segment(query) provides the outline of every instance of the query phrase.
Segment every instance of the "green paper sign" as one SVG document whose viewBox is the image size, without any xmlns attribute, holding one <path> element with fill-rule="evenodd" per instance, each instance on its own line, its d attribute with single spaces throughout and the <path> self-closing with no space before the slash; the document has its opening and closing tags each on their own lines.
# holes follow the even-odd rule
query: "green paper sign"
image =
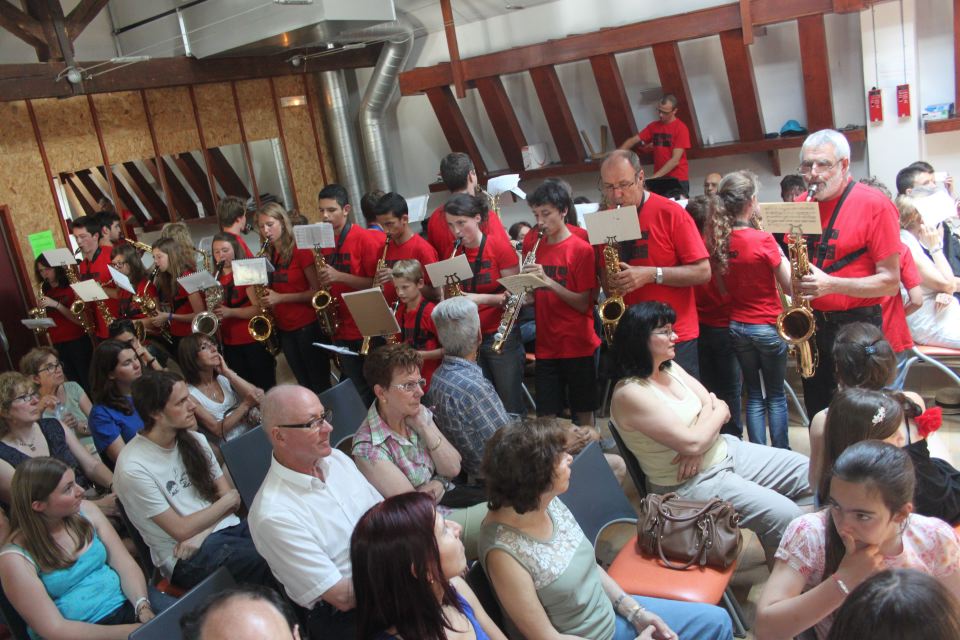
<svg viewBox="0 0 960 640">
<path fill-rule="evenodd" d="M 44 231 L 28 235 L 28 240 L 35 258 L 39 257 L 40 254 L 45 251 L 56 248 L 56 245 L 54 241 L 52 230 L 46 230 Z"/>
</svg>

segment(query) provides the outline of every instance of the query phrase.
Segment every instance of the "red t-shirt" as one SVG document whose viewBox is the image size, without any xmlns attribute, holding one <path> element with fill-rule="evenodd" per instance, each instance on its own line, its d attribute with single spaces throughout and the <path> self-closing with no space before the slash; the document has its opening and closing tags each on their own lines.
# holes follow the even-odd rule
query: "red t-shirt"
<svg viewBox="0 0 960 640">
<path fill-rule="evenodd" d="M 254 257 L 253 253 L 241 235 L 228 232 L 235 238 L 240 246 L 241 250 L 245 255 L 240 256 L 236 256 L 237 259 L 250 258 Z"/>
<path fill-rule="evenodd" d="M 133 295 L 127 291 L 122 289 L 118 289 L 118 311 L 117 318 L 132 319 L 137 319 L 144 318 L 146 314 L 139 305 L 133 301 Z M 155 285 L 148 279 L 146 278 L 134 287 L 138 296 L 143 296 L 145 291 L 154 300 L 158 299 L 157 291 Z"/>
<path fill-rule="evenodd" d="M 694 286 L 694 292 L 698 317 L 700 325 L 718 328 L 728 328 L 729 324 L 731 311 L 730 306 L 730 294 L 721 292 L 716 280 L 716 275 L 712 275 L 711 279 L 706 283 Z"/>
<path fill-rule="evenodd" d="M 47 317 L 54 321 L 56 326 L 48 329 L 47 333 L 52 343 L 56 344 L 76 340 L 86 334 L 82 326 L 74 323 L 58 310 L 47 308 Z M 68 309 L 75 299 L 76 295 L 71 287 L 50 287 L 46 285 L 46 296 L 56 301 Z"/>
<path fill-rule="evenodd" d="M 110 247 L 100 246 L 95 252 L 92 260 L 81 259 L 78 265 L 79 281 L 95 280 L 103 286 L 113 286 L 112 278 L 107 267 L 111 264 L 110 257 Z M 99 305 L 92 303 L 88 305 L 88 310 L 95 318 L 96 336 L 105 340 L 108 336 L 107 327 L 99 310 Z M 116 318 L 119 311 L 118 300 L 108 298 L 105 302 L 110 313 Z"/>
<path fill-rule="evenodd" d="M 323 249 L 323 253 L 328 264 L 339 271 L 362 277 L 374 277 L 376 265 L 383 250 L 384 242 L 384 232 L 364 229 L 356 224 L 348 223 L 350 225 L 341 230 L 342 237 L 337 237 L 338 248 Z M 339 328 L 334 336 L 335 340 L 348 341 L 359 340 L 363 338 L 347 306 L 342 299 L 343 293 L 356 290 L 341 283 L 334 283 L 329 290 L 336 300 L 339 323 Z"/>
<path fill-rule="evenodd" d="M 524 256 L 530 251 L 531 251 L 535 243 L 538 234 L 535 226 L 524 237 L 521 248 Z M 587 230 L 581 227 L 566 222 L 567 229 L 575 236 L 585 241 L 589 244 L 589 236 Z"/>
<path fill-rule="evenodd" d="M 220 334 L 224 344 L 233 346 L 249 344 L 255 341 L 247 329 L 249 320 L 240 318 L 223 318 L 220 322 Z M 233 273 L 221 274 L 218 280 L 224 288 L 223 297 L 223 307 L 238 308 L 251 306 L 247 291 L 247 286 L 234 286 Z"/>
<path fill-rule="evenodd" d="M 771 234 L 751 228 L 737 228 L 730 233 L 728 271 L 722 278 L 731 299 L 730 320 L 750 324 L 775 324 L 777 317 L 782 311 L 782 306 L 776 286 L 774 271 L 779 265 L 783 257 L 775 240 Z"/>
<path fill-rule="evenodd" d="M 161 314 L 165 313 L 169 314 L 171 309 L 173 314 L 193 314 L 193 309 L 189 299 L 189 295 L 180 283 L 176 282 L 176 292 L 175 297 L 172 301 L 160 294 L 158 301 L 166 311 L 161 311 Z M 182 321 L 174 319 L 169 324 L 169 331 L 172 336 L 177 337 L 184 337 L 192 333 L 190 321 Z M 185 270 L 179 277 L 183 277 L 194 273 L 190 270 Z"/>
<path fill-rule="evenodd" d="M 275 270 L 270 276 L 270 288 L 278 293 L 296 293 L 311 290 L 304 270 L 315 264 L 313 250 L 294 248 L 289 262 L 285 264 L 280 263 L 280 254 L 276 251 L 272 251 L 271 260 Z M 292 331 L 300 329 L 316 321 L 316 314 L 309 301 L 303 302 L 277 304 L 271 309 L 278 329 L 284 331 Z"/>
<path fill-rule="evenodd" d="M 708 258 L 709 254 L 691 216 L 675 202 L 653 193 L 647 193 L 645 201 L 638 214 L 643 237 L 635 242 L 622 243 L 621 260 L 632 266 L 649 266 L 670 267 L 694 263 Z M 693 287 L 674 287 L 652 283 L 624 295 L 625 302 L 629 305 L 645 301 L 660 301 L 670 305 L 676 313 L 677 321 L 673 327 L 681 342 L 698 338 L 699 327 Z"/>
<path fill-rule="evenodd" d="M 595 330 L 592 306 L 583 312 L 574 309 L 549 288 L 539 288 L 534 291 L 535 319 L 543 334 L 536 342 L 536 358 L 541 359 L 565 359 L 592 356 L 600 342 Z M 596 276 L 593 249 L 587 242 L 573 234 L 557 244 L 549 244 L 545 238 L 541 241 L 536 254 L 536 263 L 543 266 L 545 274 L 572 292 L 579 293 L 592 290 L 596 285 Z"/>
<path fill-rule="evenodd" d="M 411 310 L 402 304 L 396 311 L 396 318 L 401 330 L 400 334 L 401 342 L 408 344 L 418 351 L 429 351 L 439 349 L 440 345 L 435 327 L 431 315 L 435 305 L 421 297 L 419 306 Z M 425 392 L 428 388 L 433 374 L 443 359 L 430 359 L 423 362 L 421 373 L 427 382 Z M 419 323 L 416 321 L 419 313 Z M 422 313 L 418 310 L 422 308 Z"/>
<path fill-rule="evenodd" d="M 429 287 L 429 279 L 424 265 L 438 262 L 438 255 L 433 246 L 419 235 L 414 234 L 409 240 L 399 245 L 395 242 L 390 242 L 386 255 L 386 265 L 391 268 L 399 261 L 411 259 L 416 260 L 420 263 L 425 282 Z M 384 295 L 389 305 L 393 305 L 397 298 L 395 288 L 392 282 L 387 282 L 383 287 Z"/>
<path fill-rule="evenodd" d="M 894 254 L 899 254 L 901 243 L 899 235 L 898 213 L 892 202 L 876 189 L 857 183 L 844 203 L 833 228 L 826 255 L 822 265 L 816 262 L 820 236 L 815 236 L 816 240 L 809 255 L 810 262 L 825 270 L 832 264 L 861 249 L 867 249 L 858 258 L 830 275 L 853 279 L 876 274 L 876 264 Z M 822 311 L 839 311 L 876 305 L 882 303 L 882 298 L 859 298 L 837 294 L 815 298 L 811 303 L 813 308 Z M 818 203 L 822 227 L 827 227 L 840 196 L 836 198 Z M 805 196 L 798 196 L 797 201 L 803 201 Z"/>
<path fill-rule="evenodd" d="M 447 224 L 444 206 L 441 205 L 435 209 L 427 224 L 427 240 L 436 250 L 440 260 L 450 259 L 455 243 L 455 239 Z M 498 236 L 509 243 L 509 236 L 504 228 L 500 219 L 494 211 L 489 211 L 486 221 L 480 225 L 481 232 L 489 236 Z"/>
<path fill-rule="evenodd" d="M 884 298 L 881 304 L 883 332 L 896 354 L 914 346 L 911 333 L 907 324 L 903 300 L 899 291 L 897 294 Z M 900 275 L 902 287 L 907 290 L 920 285 L 921 279 L 911 252 L 905 244 L 901 243 L 900 258 Z"/>
<path fill-rule="evenodd" d="M 518 266 L 519 260 L 515 250 L 509 242 L 499 237 L 484 236 L 480 246 L 472 248 L 464 248 L 464 253 L 475 275 L 474 278 L 461 282 L 461 288 L 466 293 L 497 293 L 505 291 L 503 287 L 498 281 L 503 270 Z M 495 333 L 503 316 L 503 307 L 479 304 L 479 312 L 481 331 L 484 336 Z M 482 245 L 483 251 L 482 256 L 478 255 Z"/>
<path fill-rule="evenodd" d="M 655 172 L 672 158 L 674 148 L 687 149 L 691 148 L 690 138 L 688 128 L 678 117 L 666 125 L 657 120 L 650 123 L 638 134 L 645 146 L 650 146 L 652 151 Z M 681 155 L 677 165 L 663 177 L 672 177 L 682 181 L 688 179 L 688 164 L 685 151 Z"/>
</svg>

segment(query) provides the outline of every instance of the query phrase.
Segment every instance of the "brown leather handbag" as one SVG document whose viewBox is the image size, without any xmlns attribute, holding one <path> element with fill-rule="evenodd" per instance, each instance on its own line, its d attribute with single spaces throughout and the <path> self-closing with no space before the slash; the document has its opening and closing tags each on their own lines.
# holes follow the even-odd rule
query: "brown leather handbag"
<svg viewBox="0 0 960 640">
<path fill-rule="evenodd" d="M 663 495 L 649 494 L 642 499 L 638 528 L 637 548 L 641 554 L 659 559 L 669 568 L 683 570 L 694 565 L 727 568 L 737 559 L 743 541 L 739 526 L 739 515 L 730 502 L 715 498 L 709 501 L 682 500 L 675 492 Z"/>
</svg>

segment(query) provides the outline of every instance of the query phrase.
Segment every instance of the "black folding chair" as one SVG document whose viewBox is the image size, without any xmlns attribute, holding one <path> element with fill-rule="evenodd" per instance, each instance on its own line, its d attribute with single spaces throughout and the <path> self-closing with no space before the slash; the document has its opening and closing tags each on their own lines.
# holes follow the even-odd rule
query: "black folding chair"
<svg viewBox="0 0 960 640">
<path fill-rule="evenodd" d="M 636 457 L 631 450 L 627 447 L 612 420 L 608 422 L 609 430 L 626 465 L 629 474 L 641 498 L 648 493 L 646 486 L 646 482 L 645 475 Z"/>
<path fill-rule="evenodd" d="M 180 620 L 188 613 L 200 606 L 212 595 L 233 587 L 236 583 L 226 567 L 220 567 L 212 574 L 186 593 L 172 605 L 157 615 L 151 620 L 129 634 L 128 640 L 182 640 L 183 636 L 180 629 Z"/>
<path fill-rule="evenodd" d="M 221 451 L 233 481 L 241 497 L 243 504 L 249 509 L 270 467 L 272 458 L 272 446 L 262 426 L 259 426 L 238 437 L 221 444 Z"/>
<path fill-rule="evenodd" d="M 347 378 L 318 396 L 325 408 L 333 411 L 333 431 L 330 436 L 330 441 L 333 446 L 339 448 L 340 444 L 348 438 L 352 438 L 367 416 L 369 409 L 365 404 L 357 391 L 353 381 Z"/>
</svg>

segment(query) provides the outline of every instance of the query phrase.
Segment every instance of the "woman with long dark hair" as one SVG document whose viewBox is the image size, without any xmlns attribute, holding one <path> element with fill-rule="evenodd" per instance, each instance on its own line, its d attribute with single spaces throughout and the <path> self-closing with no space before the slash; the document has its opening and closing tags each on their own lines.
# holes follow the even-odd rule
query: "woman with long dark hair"
<svg viewBox="0 0 960 640">
<path fill-rule="evenodd" d="M 394 496 L 371 508 L 358 522 L 351 538 L 351 560 L 357 605 L 358 635 L 361 640 L 387 640 L 413 638 L 420 640 L 474 639 L 479 640 L 507 640 L 487 614 L 471 589 L 461 577 L 467 566 L 459 525 L 446 519 L 438 512 L 429 496 L 418 491 Z"/>
<path fill-rule="evenodd" d="M 173 238 L 163 238 L 153 245 L 153 258 L 158 271 L 155 282 L 161 313 L 153 319 L 152 323 L 155 329 L 160 329 L 167 325 L 172 341 L 172 353 L 175 353 L 180 339 L 192 333 L 191 322 L 196 314 L 205 310 L 203 299 L 199 291 L 188 294 L 182 285 L 178 282 L 178 278 L 191 274 L 195 268 L 193 264 L 186 261 L 185 253 L 181 244 Z"/>
<path fill-rule="evenodd" d="M 908 453 L 894 446 L 880 441 L 864 441 L 849 447 L 837 459 L 831 472 L 828 505 L 826 509 L 799 517 L 791 523 L 783 537 L 770 578 L 763 589 L 757 609 L 756 632 L 759 637 L 791 638 L 814 626 L 818 639 L 826 638 L 833 621 L 833 614 L 862 582 L 882 570 L 893 568 L 915 568 L 936 577 L 954 597 L 960 595 L 960 541 L 950 526 L 941 520 L 912 513 L 915 477 Z"/>
<path fill-rule="evenodd" d="M 114 339 L 108 339 L 97 345 L 90 367 L 93 390 L 93 406 L 90 412 L 88 424 L 97 450 L 108 464 L 114 463 L 123 447 L 143 426 L 143 422 L 133 405 L 131 394 L 132 384 L 143 374 L 139 357 L 133 347 Z"/>
<path fill-rule="evenodd" d="M 47 330 L 47 335 L 54 347 L 60 352 L 67 378 L 80 384 L 86 392 L 90 392 L 89 371 L 89 364 L 93 351 L 93 343 L 91 337 L 87 335 L 80 320 L 70 312 L 70 308 L 77 297 L 70 285 L 64 266 L 51 267 L 42 253 L 34 262 L 34 274 L 43 294 L 37 304 L 47 310 L 47 317 L 54 321 L 55 326 Z"/>
</svg>

